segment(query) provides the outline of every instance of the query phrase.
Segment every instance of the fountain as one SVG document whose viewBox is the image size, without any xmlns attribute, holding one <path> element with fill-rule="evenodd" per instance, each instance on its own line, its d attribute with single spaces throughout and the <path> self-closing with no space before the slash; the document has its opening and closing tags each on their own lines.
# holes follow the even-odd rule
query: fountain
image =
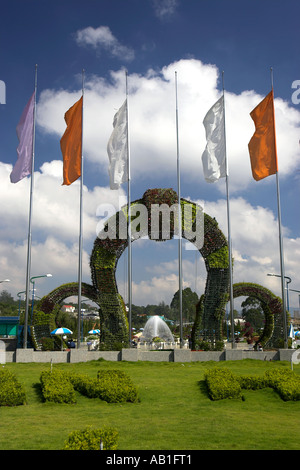
<svg viewBox="0 0 300 470">
<path fill-rule="evenodd" d="M 140 340 L 146 342 L 152 342 L 153 338 L 159 337 L 163 341 L 169 343 L 174 343 L 174 338 L 168 326 L 165 321 L 161 319 L 158 315 L 154 315 L 149 318 L 146 323 Z"/>
</svg>

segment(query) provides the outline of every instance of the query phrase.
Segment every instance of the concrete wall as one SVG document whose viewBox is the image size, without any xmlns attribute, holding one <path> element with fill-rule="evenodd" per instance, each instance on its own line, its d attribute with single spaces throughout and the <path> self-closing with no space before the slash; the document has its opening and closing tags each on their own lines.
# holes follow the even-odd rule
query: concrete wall
<svg viewBox="0 0 300 470">
<path fill-rule="evenodd" d="M 108 361 L 139 361 L 170 362 L 221 361 L 249 359 L 268 360 L 278 360 L 291 361 L 291 357 L 295 350 L 287 349 L 281 349 L 277 351 L 259 351 L 237 350 L 213 351 L 193 351 L 186 349 L 175 349 L 171 351 L 143 351 L 139 349 L 124 349 L 121 351 L 90 351 L 78 349 L 73 349 L 69 351 L 35 351 L 32 349 L 18 349 L 15 351 L 6 351 L 5 356 L 5 362 L 10 362 L 27 363 L 31 362 L 50 363 L 67 363 L 75 363 L 101 359 L 102 358 Z"/>
</svg>

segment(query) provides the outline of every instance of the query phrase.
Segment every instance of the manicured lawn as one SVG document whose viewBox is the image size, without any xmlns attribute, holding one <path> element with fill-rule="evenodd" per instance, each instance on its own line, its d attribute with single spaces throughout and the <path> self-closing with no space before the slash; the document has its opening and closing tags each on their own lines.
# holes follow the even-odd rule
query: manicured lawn
<svg viewBox="0 0 300 470">
<path fill-rule="evenodd" d="M 244 360 L 240 361 L 183 363 L 123 362 L 92 361 L 87 363 L 73 364 L 54 364 L 53 368 L 72 370 L 95 377 L 99 369 L 118 369 L 127 373 L 139 389 L 140 403 L 109 404 L 98 399 L 89 399 L 77 394 L 77 404 L 73 405 L 43 403 L 40 396 L 39 379 L 41 371 L 49 369 L 49 364 L 32 364 L 9 363 L 5 366 L 16 374 L 19 380 L 25 384 L 28 404 L 24 406 L 0 408 L 0 450 L 18 449 L 27 450 L 58 450 L 63 448 L 64 442 L 71 431 L 81 429 L 88 425 L 99 428 L 105 425 L 113 426 L 119 430 L 119 439 L 118 450 L 226 450 L 230 449 L 237 450 L 268 450 L 299 449 L 300 435 L 299 419 L 300 413 L 300 402 L 285 402 L 271 389 L 264 389 L 256 391 L 244 391 L 245 401 L 235 400 L 211 401 L 208 397 L 203 381 L 205 370 L 212 367 L 227 367 L 237 374 L 252 374 L 262 375 L 268 368 L 291 368 L 289 362 Z M 300 365 L 294 365 L 294 371 L 300 375 Z"/>
</svg>

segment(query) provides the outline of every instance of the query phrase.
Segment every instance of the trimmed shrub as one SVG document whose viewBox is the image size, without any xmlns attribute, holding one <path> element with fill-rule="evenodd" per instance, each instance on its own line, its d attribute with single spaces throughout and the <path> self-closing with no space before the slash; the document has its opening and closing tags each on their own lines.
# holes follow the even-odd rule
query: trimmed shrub
<svg viewBox="0 0 300 470">
<path fill-rule="evenodd" d="M 92 429 L 90 426 L 82 430 L 73 431 L 69 434 L 68 438 L 65 442 L 63 450 L 100 450 L 101 442 L 103 446 L 103 450 L 117 450 L 118 435 L 118 431 L 116 429 L 109 427 L 104 427 L 101 429 Z"/>
<path fill-rule="evenodd" d="M 214 368 L 205 373 L 205 379 L 207 386 L 209 395 L 212 400 L 219 400 L 227 398 L 237 398 L 241 399 L 242 397 L 241 387 L 239 381 L 235 375 L 229 370 L 224 368 L 224 369 Z"/>
<path fill-rule="evenodd" d="M 13 406 L 24 405 L 26 402 L 26 396 L 25 391 L 23 386 L 17 379 L 15 375 L 5 368 L 0 371 L 0 406 Z"/>
<path fill-rule="evenodd" d="M 300 400 L 300 377 L 296 375 L 293 371 L 286 369 L 274 369 L 266 372 L 265 371 L 265 375 L 268 386 L 274 388 L 280 396 L 284 401 L 296 401 Z"/>
<path fill-rule="evenodd" d="M 57 370 L 51 371 L 43 371 L 40 376 L 40 380 L 42 389 L 42 393 L 45 401 L 48 401 L 58 403 L 76 403 L 75 391 L 67 375 L 63 371 Z"/>
<path fill-rule="evenodd" d="M 139 401 L 138 392 L 137 388 L 133 383 L 128 375 L 121 371 L 116 370 L 104 371 L 98 371 L 97 378 L 99 382 L 101 389 L 101 395 L 103 400 L 110 402 L 130 402 L 134 403 Z"/>
<path fill-rule="evenodd" d="M 267 371 L 265 373 L 262 377 L 258 376 L 236 376 L 230 371 L 226 369 L 212 369 L 205 373 L 205 378 L 211 400 L 217 400 L 227 398 L 235 398 L 242 397 L 241 392 L 242 389 L 252 390 L 256 390 L 268 387 L 273 388 L 280 396 L 284 401 L 295 401 L 300 400 L 300 377 L 292 371 L 288 369 L 275 369 Z"/>
<path fill-rule="evenodd" d="M 247 376 L 243 375 L 245 376 L 236 376 L 236 377 L 239 382 L 242 389 L 252 390 L 256 390 L 264 388 L 267 386 L 266 380 L 264 376 L 263 377 L 257 376 Z"/>
<path fill-rule="evenodd" d="M 90 398 L 100 398 L 100 399 L 110 403 L 127 402 L 138 402 L 138 392 L 130 377 L 121 371 L 115 370 L 111 370 L 109 371 L 99 371 L 97 377 L 98 378 L 91 378 L 82 374 L 70 374 L 69 377 L 75 389 L 82 394 Z"/>
</svg>

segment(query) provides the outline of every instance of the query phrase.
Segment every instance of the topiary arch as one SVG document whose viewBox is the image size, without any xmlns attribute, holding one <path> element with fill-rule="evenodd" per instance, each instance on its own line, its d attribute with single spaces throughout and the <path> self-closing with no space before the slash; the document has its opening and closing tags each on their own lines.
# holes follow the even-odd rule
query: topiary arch
<svg viewBox="0 0 300 470">
<path fill-rule="evenodd" d="M 37 304 L 37 309 L 41 310 L 45 313 L 50 314 L 53 310 L 56 304 L 58 304 L 67 297 L 74 296 L 78 296 L 78 283 L 75 282 L 62 285 L 52 291 L 40 300 Z M 97 304 L 98 298 L 97 293 L 93 286 L 82 282 L 82 294 Z"/>
<path fill-rule="evenodd" d="M 283 337 L 282 310 L 282 302 L 280 298 L 276 296 L 268 289 L 260 285 L 252 283 L 238 283 L 233 285 L 233 294 L 234 298 L 242 296 L 253 297 L 260 301 L 265 317 L 265 325 L 262 333 L 256 342 L 255 347 L 259 342 L 264 348 L 267 344 L 269 346 L 278 347 L 282 346 L 281 342 Z"/>
<path fill-rule="evenodd" d="M 95 240 L 90 260 L 92 285 L 83 284 L 82 294 L 99 304 L 99 310 L 101 329 L 101 342 L 105 343 L 107 347 L 112 347 L 116 342 L 128 345 L 128 325 L 125 305 L 121 296 L 118 292 L 115 275 L 118 261 L 128 245 L 128 240 L 120 235 L 127 230 L 128 208 L 126 204 L 122 209 L 110 218 L 103 229 Z M 203 322 L 207 338 L 221 338 L 221 322 L 228 289 L 229 278 L 228 259 L 228 249 L 226 237 L 219 228 L 216 220 L 203 212 L 204 227 L 203 232 L 203 244 L 199 250 L 204 259 L 207 272 L 207 279 L 205 293 Z M 148 216 L 146 225 L 135 231 L 135 240 L 146 235 L 156 241 L 163 241 L 174 237 L 175 230 L 175 222 L 176 216 L 170 217 L 170 230 L 167 238 L 163 228 L 159 228 L 159 234 L 154 237 L 152 231 L 151 206 L 156 205 L 178 206 L 178 198 L 176 192 L 171 189 L 149 189 L 144 194 L 142 198 L 131 203 L 131 212 L 140 204 L 146 207 Z M 181 197 L 182 225 L 182 237 L 194 243 L 190 236 L 195 230 L 197 215 L 203 209 L 198 205 Z M 51 313 L 56 303 L 69 296 L 78 294 L 78 283 L 71 283 L 59 287 L 43 298 L 39 303 L 38 308 L 46 313 Z M 116 236 L 112 238 L 108 236 L 107 230 L 110 225 L 114 225 L 116 229 Z M 187 212 L 191 214 L 189 218 L 182 216 Z M 137 213 L 131 219 L 134 224 Z"/>
<path fill-rule="evenodd" d="M 128 245 L 128 240 L 117 237 L 113 239 L 104 237 L 108 226 L 111 222 L 111 218 L 95 240 L 90 262 L 93 284 L 98 294 L 98 302 L 100 306 L 101 340 L 107 343 L 115 340 L 124 341 L 128 338 L 125 306 L 122 298 L 118 293 L 115 277 L 116 268 L 119 259 Z M 229 278 L 228 257 L 228 248 L 226 238 L 218 226 L 217 222 L 207 214 L 203 214 L 204 221 L 203 244 L 199 250 L 204 259 L 207 272 L 207 278 L 205 294 L 203 322 L 205 326 L 207 337 L 221 337 L 221 332 L 222 306 L 227 295 Z M 142 198 L 131 203 L 131 209 L 140 204 L 147 208 L 148 214 L 148 222 L 146 227 L 140 227 L 139 235 L 135 239 L 146 235 L 153 240 L 153 234 L 151 230 L 151 207 L 156 204 L 161 205 L 165 204 L 170 207 L 178 203 L 177 193 L 171 189 L 152 189 L 146 191 Z M 197 211 L 202 211 L 201 207 L 191 201 L 181 198 L 181 208 L 182 214 L 187 211 L 187 207 L 189 206 L 191 216 L 189 220 L 185 219 L 182 225 L 182 237 L 194 243 L 191 238 L 186 235 L 195 232 Z M 127 223 L 128 208 L 126 204 L 113 218 L 117 230 L 117 236 L 122 230 L 121 224 Z M 161 226 L 158 237 L 156 233 L 155 241 L 165 241 L 165 234 Z M 174 222 L 171 217 L 171 227 L 169 239 L 173 237 L 175 231 Z M 134 215 L 131 220 L 134 222 Z"/>
<path fill-rule="evenodd" d="M 191 340 L 195 342 L 200 335 L 206 341 L 222 340 L 222 320 L 224 316 L 226 303 L 228 299 L 229 281 L 229 271 L 228 246 L 226 238 L 219 228 L 216 220 L 203 212 L 201 207 L 195 203 L 181 198 L 182 228 L 182 237 L 192 242 L 201 254 L 204 260 L 207 272 L 207 277 L 205 291 L 197 307 L 196 319 Z M 90 258 L 92 285 L 82 283 L 82 294 L 98 304 L 101 328 L 101 341 L 107 348 L 112 349 L 118 345 L 128 346 L 129 341 L 128 326 L 126 310 L 123 299 L 118 291 L 115 275 L 118 261 L 128 245 L 127 234 L 128 208 L 126 204 L 121 210 L 108 219 L 105 225 L 96 238 Z M 161 241 L 172 238 L 176 232 L 175 228 L 176 214 L 170 213 L 169 234 L 165 233 L 161 217 L 158 233 L 153 234 L 152 227 L 152 213 L 151 208 L 155 205 L 173 207 L 178 204 L 177 193 L 171 189 L 148 189 L 141 198 L 130 204 L 132 225 L 136 224 L 133 241 L 146 235 L 152 240 Z M 51 313 L 56 303 L 69 296 L 78 294 L 78 283 L 71 283 L 59 287 L 43 298 L 39 303 L 38 308 L 46 313 Z M 195 233 L 199 210 L 203 216 L 203 244 L 199 245 L 191 238 L 191 234 Z M 137 211 L 139 204 L 146 208 L 147 220 L 141 220 Z M 273 304 L 269 300 L 264 304 L 266 312 Z M 269 321 L 264 333 L 267 338 L 271 323 Z M 115 229 L 114 237 L 110 236 L 110 226 Z M 244 293 L 240 294 L 241 290 L 236 288 L 235 295 L 249 295 Z M 259 295 L 263 302 L 263 291 L 255 291 Z M 184 217 L 187 212 L 190 217 Z"/>
</svg>

